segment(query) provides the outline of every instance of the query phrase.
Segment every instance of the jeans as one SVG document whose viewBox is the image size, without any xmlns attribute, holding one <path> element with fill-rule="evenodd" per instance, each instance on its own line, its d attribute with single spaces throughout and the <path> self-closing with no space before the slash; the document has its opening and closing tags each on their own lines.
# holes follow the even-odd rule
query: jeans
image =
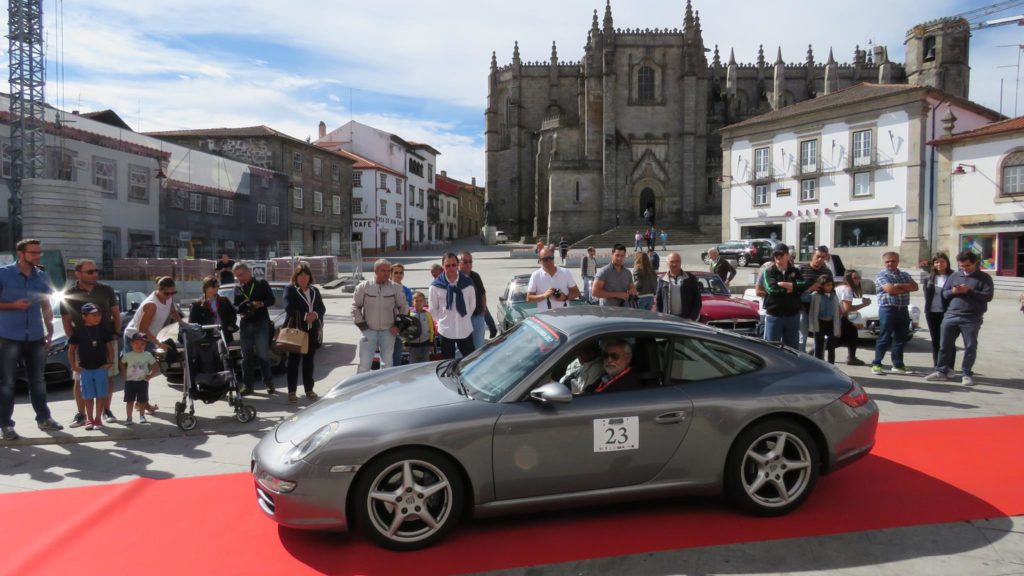
<svg viewBox="0 0 1024 576">
<path fill-rule="evenodd" d="M 793 348 L 797 348 L 800 323 L 800 319 L 798 314 L 786 316 L 775 316 L 770 314 L 766 314 L 765 319 L 764 340 L 771 342 L 777 342 L 782 341 L 785 346 Z"/>
<path fill-rule="evenodd" d="M 443 357 L 446 359 L 453 359 L 455 355 L 456 346 L 464 357 L 472 353 L 475 349 L 472 336 L 468 336 L 457 340 L 438 335 Z"/>
<path fill-rule="evenodd" d="M 638 309 L 643 310 L 652 310 L 654 303 L 654 295 L 644 295 L 638 297 Z"/>
<path fill-rule="evenodd" d="M 14 392 L 16 368 L 19 360 L 24 360 L 31 402 L 36 415 L 36 421 L 41 422 L 50 418 L 51 414 L 47 404 L 46 385 L 44 375 L 46 356 L 45 339 L 30 341 L 18 341 L 0 338 L 0 427 L 11 427 L 15 425 L 12 419 L 14 408 Z"/>
<path fill-rule="evenodd" d="M 808 319 L 809 309 L 802 307 L 800 314 L 799 334 L 798 341 L 798 349 L 803 352 L 807 352 L 807 345 L 809 330 L 809 317 Z"/>
<path fill-rule="evenodd" d="M 484 314 L 479 314 L 471 317 L 473 329 L 472 342 L 473 340 L 474 349 L 478 349 L 483 346 L 485 339 L 486 324 Z"/>
<path fill-rule="evenodd" d="M 400 337 L 396 336 L 394 340 L 394 345 L 392 357 L 392 361 L 391 366 L 400 366 L 402 363 L 401 359 L 403 351 L 403 344 Z"/>
<path fill-rule="evenodd" d="M 831 364 L 835 364 L 835 350 L 838 338 L 834 334 L 834 320 L 818 319 L 819 331 L 813 334 L 813 354 L 816 358 L 826 360 Z"/>
<path fill-rule="evenodd" d="M 374 354 L 379 348 L 380 352 L 380 368 L 392 367 L 395 339 L 389 330 L 377 330 L 365 329 L 359 342 L 359 365 L 356 373 L 363 373 L 371 370 Z"/>
<path fill-rule="evenodd" d="M 582 276 L 583 291 L 582 296 L 585 303 L 590 303 L 591 295 L 591 290 L 594 279 L 594 276 Z"/>
<path fill-rule="evenodd" d="M 944 318 L 944 312 L 926 312 L 925 316 L 929 331 L 932 346 L 933 366 L 938 367 L 940 364 L 940 350 L 942 331 L 941 329 Z M 955 344 L 951 349 L 952 355 L 948 363 L 945 364 L 948 369 L 952 369 L 955 364 L 956 349 Z"/>
<path fill-rule="evenodd" d="M 981 317 L 950 316 L 946 314 L 941 325 L 941 341 L 939 359 L 936 370 L 943 373 L 948 372 L 952 367 L 955 357 L 955 349 L 957 335 L 963 337 L 964 351 L 962 362 L 962 371 L 965 376 L 972 376 L 973 365 L 976 360 L 978 337 L 982 323 Z"/>
<path fill-rule="evenodd" d="M 240 342 L 242 358 L 242 375 L 243 385 L 248 388 L 252 387 L 255 380 L 255 368 L 259 368 L 262 378 L 268 389 L 273 388 L 271 367 L 269 359 L 270 333 L 271 328 L 269 321 L 255 321 L 253 322 L 240 322 Z"/>
<path fill-rule="evenodd" d="M 909 310 L 905 307 L 879 306 L 879 326 L 880 332 L 876 344 L 875 356 L 872 365 L 881 365 L 885 354 L 891 346 L 891 356 L 893 367 L 898 368 L 904 368 L 903 349 L 907 339 L 910 321 Z"/>
</svg>

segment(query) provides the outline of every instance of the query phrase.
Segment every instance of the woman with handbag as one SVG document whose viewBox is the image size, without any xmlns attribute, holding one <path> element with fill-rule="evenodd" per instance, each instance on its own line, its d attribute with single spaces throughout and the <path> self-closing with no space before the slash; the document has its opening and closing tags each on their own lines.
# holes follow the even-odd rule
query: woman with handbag
<svg viewBox="0 0 1024 576">
<path fill-rule="evenodd" d="M 191 324 L 206 325 L 220 325 L 222 329 L 226 342 L 230 344 L 233 340 L 233 333 L 238 331 L 237 316 L 234 306 L 228 298 L 218 295 L 219 281 L 215 276 L 208 276 L 203 279 L 202 286 L 203 295 L 191 304 L 187 321 Z"/>
<path fill-rule="evenodd" d="M 299 367 L 301 363 L 304 390 L 307 399 L 314 402 L 318 397 L 313 388 L 314 384 L 313 374 L 315 353 L 322 340 L 323 319 L 326 309 L 319 291 L 313 285 L 312 272 L 306 263 L 299 263 L 292 274 L 291 283 L 285 290 L 286 327 L 296 328 L 306 334 L 308 342 L 305 353 L 290 351 L 287 366 L 288 398 L 291 403 L 297 403 L 297 386 Z"/>
</svg>

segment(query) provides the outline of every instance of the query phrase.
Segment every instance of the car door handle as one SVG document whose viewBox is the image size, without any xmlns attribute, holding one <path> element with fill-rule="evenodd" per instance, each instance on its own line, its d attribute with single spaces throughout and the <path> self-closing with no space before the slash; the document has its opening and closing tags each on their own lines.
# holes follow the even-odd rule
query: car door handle
<svg viewBox="0 0 1024 576">
<path fill-rule="evenodd" d="M 670 424 L 679 423 L 685 420 L 686 416 L 684 412 L 670 412 L 659 415 L 654 418 L 655 423 L 662 424 Z"/>
</svg>

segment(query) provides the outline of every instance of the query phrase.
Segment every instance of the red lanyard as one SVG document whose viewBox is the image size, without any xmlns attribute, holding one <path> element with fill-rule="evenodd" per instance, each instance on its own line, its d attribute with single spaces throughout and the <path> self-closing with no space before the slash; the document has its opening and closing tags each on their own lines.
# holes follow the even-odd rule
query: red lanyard
<svg viewBox="0 0 1024 576">
<path fill-rule="evenodd" d="M 631 367 L 624 368 L 624 370 L 614 377 L 605 382 L 602 382 L 594 391 L 594 393 L 600 393 L 616 381 L 621 378 L 625 375 L 631 371 Z"/>
</svg>

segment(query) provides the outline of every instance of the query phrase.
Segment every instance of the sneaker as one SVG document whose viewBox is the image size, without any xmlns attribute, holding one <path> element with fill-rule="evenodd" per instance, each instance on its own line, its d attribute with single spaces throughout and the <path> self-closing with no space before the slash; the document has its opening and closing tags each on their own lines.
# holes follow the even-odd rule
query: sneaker
<svg viewBox="0 0 1024 576">
<path fill-rule="evenodd" d="M 124 424 L 126 426 L 131 426 L 134 424 L 132 419 L 130 416 L 125 419 Z"/>
<path fill-rule="evenodd" d="M 13 426 L 2 427 L 2 439 L 5 441 L 11 441 L 18 440 L 20 437 L 15 430 Z"/>
<path fill-rule="evenodd" d="M 95 426 L 93 421 L 89 420 L 85 426 L 85 430 L 89 431 L 94 430 Z"/>
<path fill-rule="evenodd" d="M 866 364 L 865 362 L 855 357 L 848 357 L 847 360 L 847 364 L 851 366 L 862 366 Z"/>
<path fill-rule="evenodd" d="M 102 419 L 100 416 L 93 421 L 93 429 L 96 430 L 103 428 L 103 424 Z"/>
<path fill-rule="evenodd" d="M 872 364 L 871 367 L 871 372 L 876 375 L 880 375 L 884 374 L 883 367 L 879 364 Z"/>
<path fill-rule="evenodd" d="M 40 430 L 47 431 L 58 431 L 63 429 L 64 427 L 51 417 L 37 423 Z"/>
<path fill-rule="evenodd" d="M 72 421 L 69 426 L 71 428 L 75 428 L 80 427 L 86 424 L 86 416 L 82 413 L 76 413 Z"/>
<path fill-rule="evenodd" d="M 103 420 L 108 423 L 112 423 L 118 421 L 110 409 L 106 409 L 103 413 Z"/>
<path fill-rule="evenodd" d="M 139 422 L 140 424 L 144 424 L 148 423 L 145 413 L 140 413 L 139 418 Z"/>
<path fill-rule="evenodd" d="M 896 366 L 892 367 L 891 372 L 892 373 L 900 375 L 906 375 L 909 373 L 906 367 L 894 367 Z"/>
<path fill-rule="evenodd" d="M 276 391 L 274 386 L 272 382 L 268 382 L 266 383 L 266 387 L 267 395 L 269 396 L 275 394 Z"/>
<path fill-rule="evenodd" d="M 948 381 L 948 376 L 944 373 L 937 370 L 925 376 L 925 381 L 936 381 L 941 382 Z"/>
<path fill-rule="evenodd" d="M 964 386 L 975 386 L 975 383 L 972 376 L 967 374 L 966 374 L 962 376 L 962 381 L 961 381 Z"/>
</svg>

